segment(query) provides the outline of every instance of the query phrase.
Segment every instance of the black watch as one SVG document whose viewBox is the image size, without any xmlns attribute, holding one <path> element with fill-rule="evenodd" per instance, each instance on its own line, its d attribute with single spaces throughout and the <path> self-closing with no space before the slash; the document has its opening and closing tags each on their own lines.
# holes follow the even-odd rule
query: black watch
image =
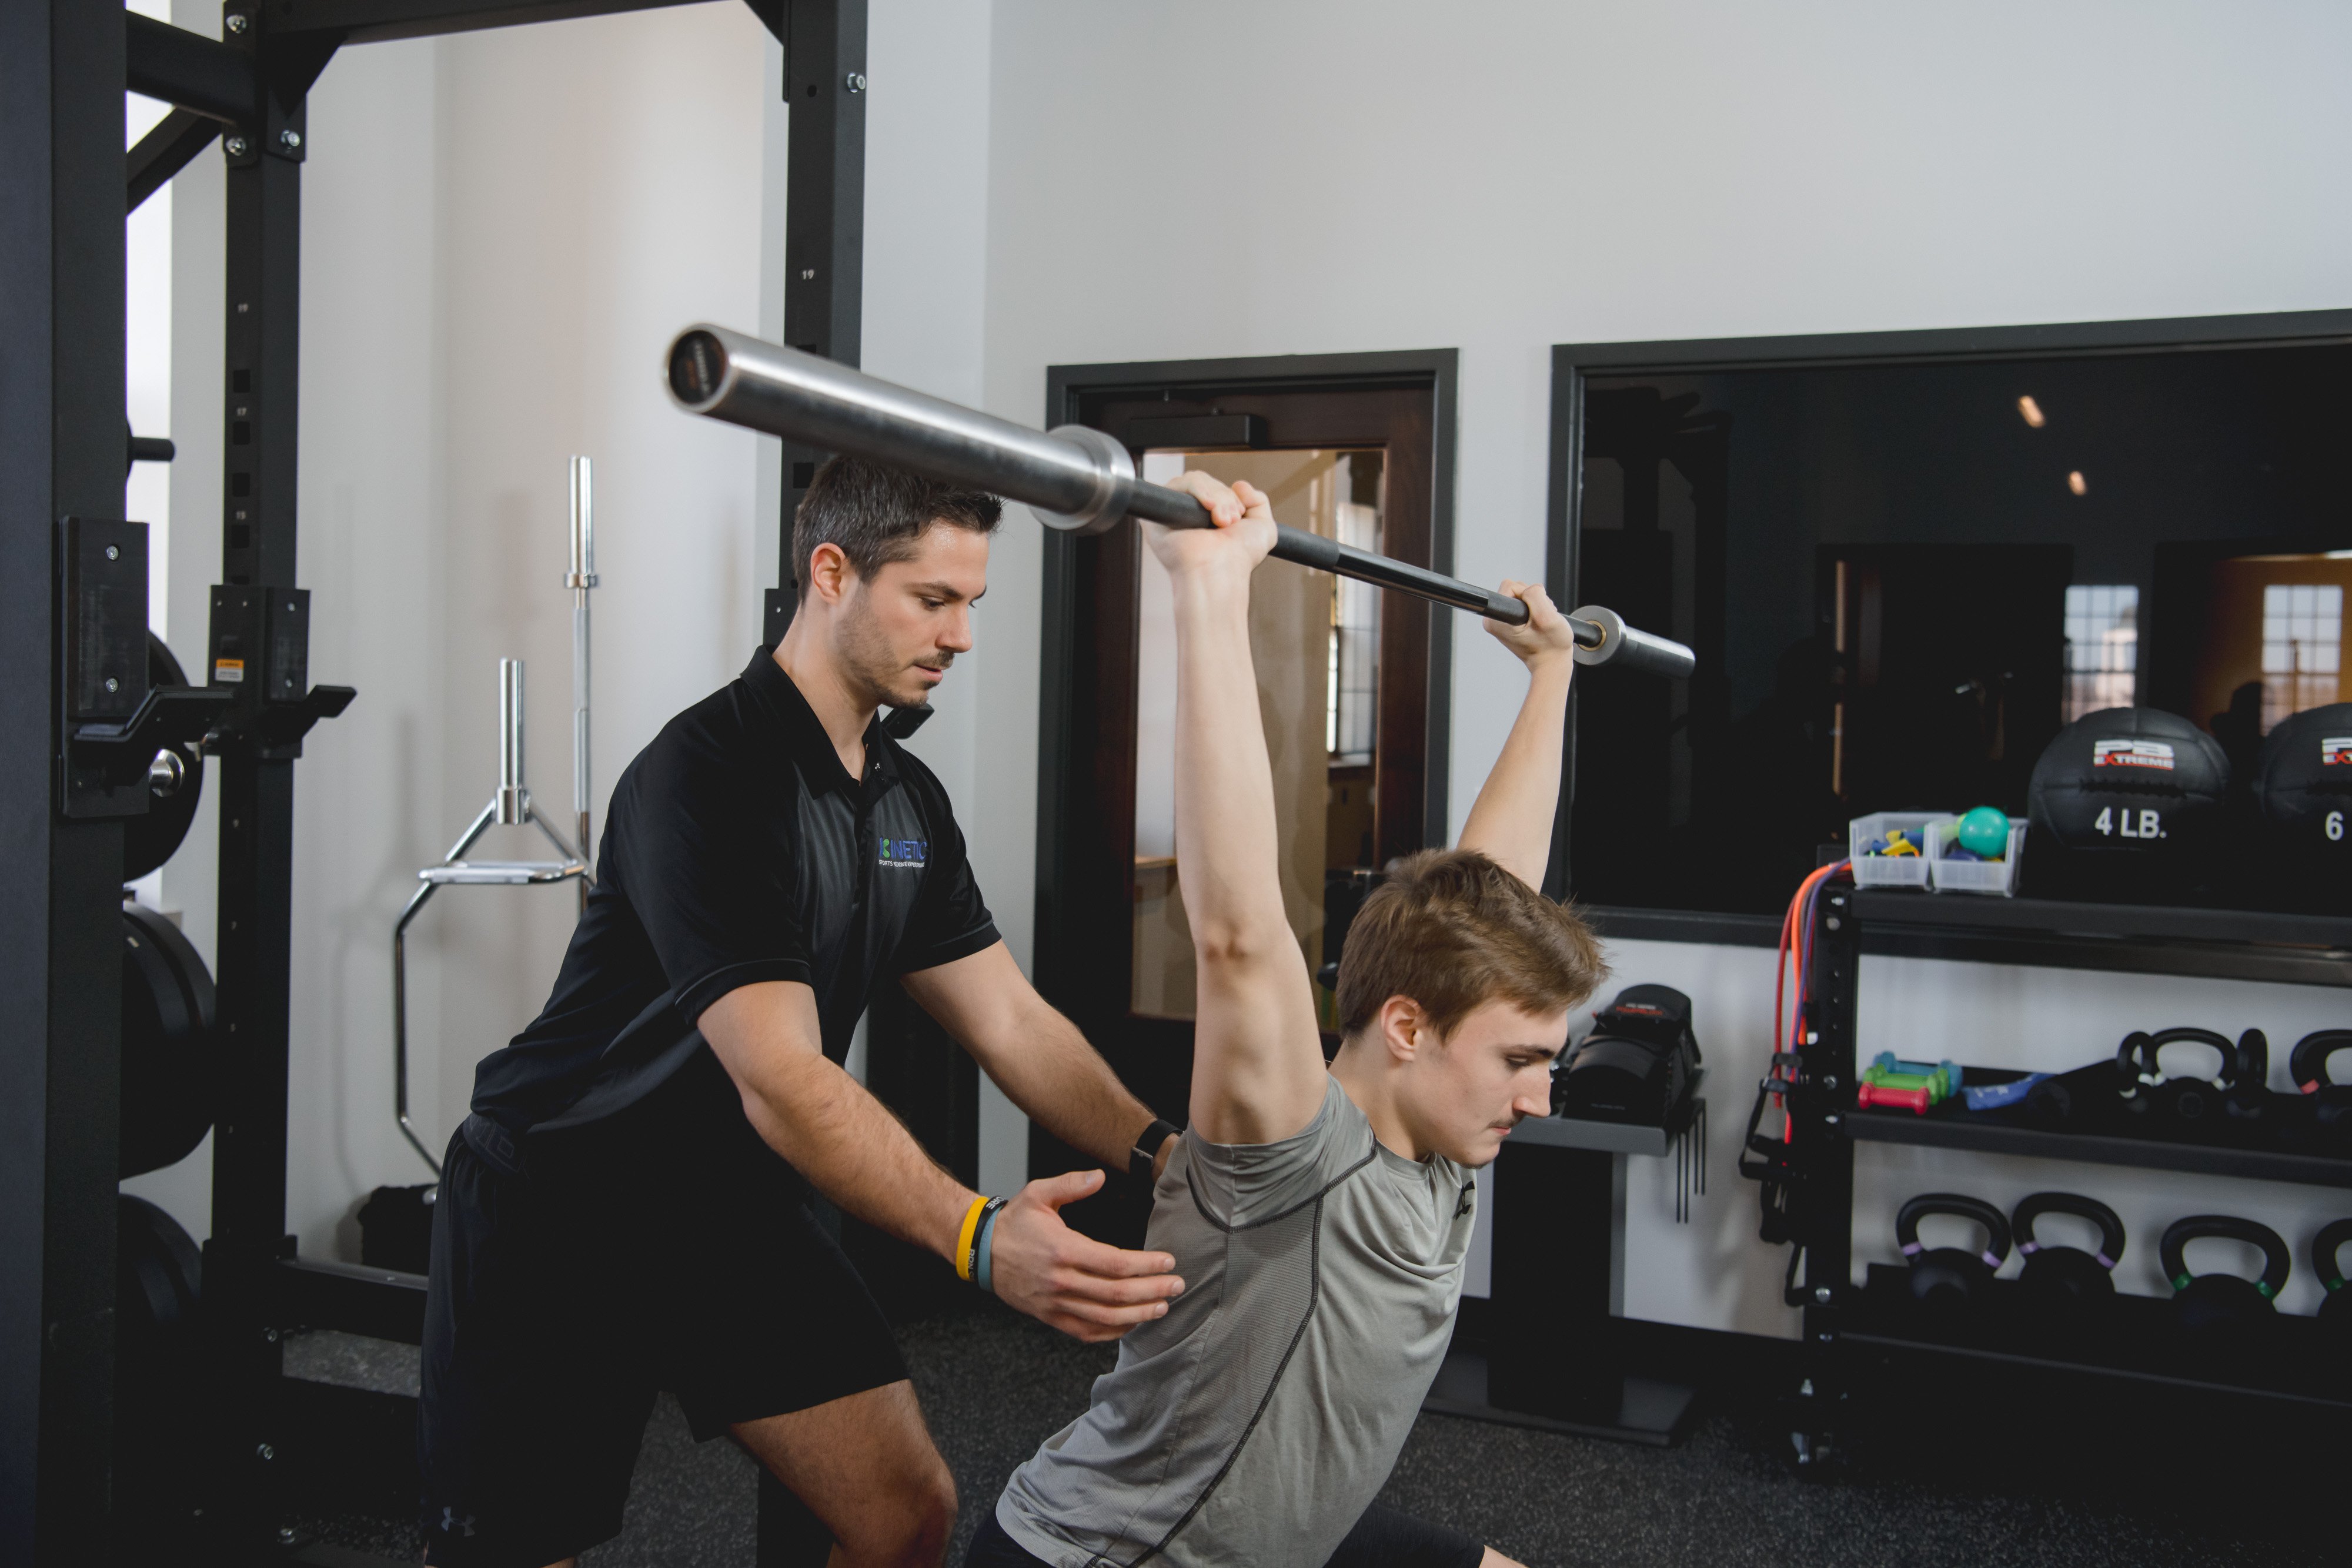
<svg viewBox="0 0 2352 1568">
<path fill-rule="evenodd" d="M 1155 1119 L 1141 1134 L 1130 1154 L 1129 1171 L 1130 1176 L 1148 1186 L 1152 1183 L 1154 1166 L 1160 1148 L 1168 1137 L 1179 1134 L 1181 1130 L 1166 1121 Z"/>
</svg>

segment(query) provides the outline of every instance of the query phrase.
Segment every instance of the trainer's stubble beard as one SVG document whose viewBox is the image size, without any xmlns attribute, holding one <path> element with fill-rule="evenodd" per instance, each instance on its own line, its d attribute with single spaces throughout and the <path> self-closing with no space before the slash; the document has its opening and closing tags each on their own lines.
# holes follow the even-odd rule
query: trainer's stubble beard
<svg viewBox="0 0 2352 1568">
<path fill-rule="evenodd" d="M 866 587 L 861 582 L 854 591 L 841 618 L 838 646 L 842 671 L 862 706 L 903 707 L 926 704 L 932 689 L 911 674 L 912 664 L 944 671 L 951 664 L 953 654 L 931 647 L 926 656 L 911 662 L 893 648 L 887 632 L 871 602 Z"/>
</svg>

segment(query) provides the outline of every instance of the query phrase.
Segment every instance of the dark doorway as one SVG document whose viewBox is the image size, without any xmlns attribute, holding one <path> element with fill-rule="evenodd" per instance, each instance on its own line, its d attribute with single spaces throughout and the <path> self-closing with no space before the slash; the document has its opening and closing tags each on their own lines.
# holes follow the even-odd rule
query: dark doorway
<svg viewBox="0 0 2352 1568">
<path fill-rule="evenodd" d="M 1165 580 L 1132 527 L 1092 538 L 1048 537 L 1043 647 L 1036 981 L 1045 995 L 1076 1021 L 1135 1092 L 1172 1123 L 1187 1120 L 1192 1041 L 1190 952 L 1163 751 L 1174 696 Z M 1146 477 L 1166 477 L 1188 465 L 1259 484 L 1283 522 L 1440 570 L 1450 570 L 1454 354 L 1450 351 L 1053 369 L 1049 373 L 1048 423 L 1084 423 L 1124 440 Z M 1366 872 L 1444 837 L 1449 632 L 1434 607 L 1269 560 L 1255 580 L 1252 638 L 1283 826 L 1285 894 L 1310 972 L 1321 966 L 1323 912 Z M 1149 1197 L 1121 1181 L 1072 1213 L 1074 1224 L 1109 1239 L 1139 1239 Z M 1086 1159 L 1033 1126 L 1032 1175 L 1082 1167 Z"/>
</svg>

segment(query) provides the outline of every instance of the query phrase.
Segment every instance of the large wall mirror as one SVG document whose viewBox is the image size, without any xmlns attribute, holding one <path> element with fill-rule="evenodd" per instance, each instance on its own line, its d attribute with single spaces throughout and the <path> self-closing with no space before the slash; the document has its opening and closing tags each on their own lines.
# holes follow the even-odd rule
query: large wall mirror
<svg viewBox="0 0 2352 1568">
<path fill-rule="evenodd" d="M 2265 732 L 2292 714 L 2343 700 L 2345 599 L 2352 584 L 2352 311 L 2312 315 L 1827 338 L 1570 347 L 1555 350 L 1552 590 L 1566 602 L 1601 601 L 1693 646 L 1699 664 L 1688 681 L 1580 683 L 1556 880 L 1589 904 L 1770 916 L 1853 818 L 1879 810 L 1958 810 L 1986 803 L 2021 817 L 2033 763 L 2063 725 L 2098 708 L 2165 708 L 2207 729 L 2242 770 Z"/>
</svg>

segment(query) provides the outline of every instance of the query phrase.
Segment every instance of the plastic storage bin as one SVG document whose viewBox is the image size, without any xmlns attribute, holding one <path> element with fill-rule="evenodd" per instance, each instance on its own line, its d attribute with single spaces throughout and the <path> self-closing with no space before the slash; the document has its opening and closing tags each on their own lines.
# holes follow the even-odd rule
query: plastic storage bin
<svg viewBox="0 0 2352 1568">
<path fill-rule="evenodd" d="M 2027 825 L 2021 819 L 2011 821 L 2005 859 L 1999 862 L 1946 860 L 1942 854 L 1956 828 L 1957 817 L 1943 817 L 1928 828 L 1929 869 L 1934 890 L 2013 897 L 2016 892 Z"/>
<path fill-rule="evenodd" d="M 1953 814 L 1927 812 L 1875 812 L 1849 822 L 1849 854 L 1856 886 L 1882 888 L 1900 887 L 1927 888 L 1930 882 L 1928 832 L 1933 825 L 1941 824 L 1948 830 L 1958 821 Z M 1868 856 L 1864 850 L 1872 841 L 1901 829 L 1911 841 L 1921 846 L 1920 856 Z"/>
</svg>

